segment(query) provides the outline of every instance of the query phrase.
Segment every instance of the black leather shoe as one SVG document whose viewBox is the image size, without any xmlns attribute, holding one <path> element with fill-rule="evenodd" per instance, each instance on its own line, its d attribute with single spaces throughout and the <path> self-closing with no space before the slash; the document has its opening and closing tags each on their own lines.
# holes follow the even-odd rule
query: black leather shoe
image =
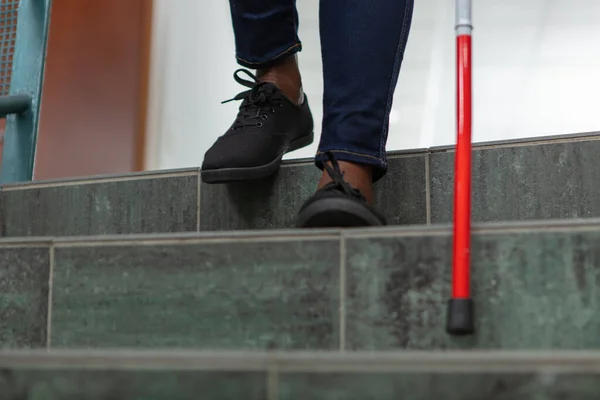
<svg viewBox="0 0 600 400">
<path fill-rule="evenodd" d="M 220 183 L 243 180 L 258 179 L 275 174 L 279 169 L 283 155 L 311 144 L 314 138 L 313 129 L 313 119 L 306 97 L 301 105 L 297 105 L 290 101 L 274 84 L 266 82 L 258 82 L 257 77 L 243 68 L 234 72 L 235 81 L 250 89 L 227 101 L 242 100 L 236 120 L 225 134 L 218 139 L 205 155 L 201 173 L 202 180 L 207 183 Z M 247 74 L 253 81 L 240 78 L 239 72 Z"/>
</svg>

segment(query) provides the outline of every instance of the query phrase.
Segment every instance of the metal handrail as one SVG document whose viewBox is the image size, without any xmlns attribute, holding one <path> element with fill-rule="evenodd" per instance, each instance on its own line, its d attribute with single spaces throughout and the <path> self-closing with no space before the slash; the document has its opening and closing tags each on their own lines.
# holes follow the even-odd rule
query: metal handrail
<svg viewBox="0 0 600 400">
<path fill-rule="evenodd" d="M 8 96 L 0 96 L 0 117 L 6 117 L 6 124 L 0 173 L 0 183 L 8 183 L 32 180 L 33 176 L 42 90 L 51 4 L 51 0 L 20 0 L 18 8 L 17 28 L 10 85 L 10 91 Z"/>
</svg>

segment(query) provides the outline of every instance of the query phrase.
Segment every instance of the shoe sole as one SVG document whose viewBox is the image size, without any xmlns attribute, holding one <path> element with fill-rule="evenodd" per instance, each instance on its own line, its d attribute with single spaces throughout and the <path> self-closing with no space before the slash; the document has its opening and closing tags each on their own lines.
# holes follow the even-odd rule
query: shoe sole
<svg viewBox="0 0 600 400">
<path fill-rule="evenodd" d="M 385 224 L 371 212 L 363 206 L 354 201 L 344 198 L 325 198 L 308 205 L 299 213 L 297 221 L 297 227 L 302 228 L 342 228 L 361 227 L 384 226 Z"/>
<path fill-rule="evenodd" d="M 278 155 L 276 159 L 262 166 L 235 168 L 226 168 L 205 170 L 201 171 L 201 178 L 204 183 L 210 183 L 214 184 L 248 180 L 253 180 L 265 178 L 275 174 L 279 169 L 283 156 L 288 153 L 307 146 L 313 143 L 314 139 L 314 132 L 309 135 L 301 137 L 291 142 L 288 147 Z"/>
</svg>

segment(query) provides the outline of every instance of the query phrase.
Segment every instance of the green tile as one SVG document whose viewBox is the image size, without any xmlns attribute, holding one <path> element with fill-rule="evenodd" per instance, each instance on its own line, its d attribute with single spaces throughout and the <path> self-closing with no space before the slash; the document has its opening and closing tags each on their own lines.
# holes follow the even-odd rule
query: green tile
<svg viewBox="0 0 600 400">
<path fill-rule="evenodd" d="M 290 228 L 294 227 L 297 214 L 304 201 L 315 192 L 321 172 L 311 164 L 283 166 L 276 176 L 268 179 L 222 185 L 216 185 L 202 184 L 201 193 L 201 215 L 200 228 L 205 231 L 224 230 L 265 229 Z"/>
<path fill-rule="evenodd" d="M 159 371 L 93 370 L 36 370 L 4 369 L 0 374 L 0 400 L 149 400 L 223 400 L 236 399 L 263 400 L 267 399 L 266 373 L 256 372 L 222 372 L 157 370 Z"/>
<path fill-rule="evenodd" d="M 386 217 L 389 225 L 423 224 L 427 223 L 426 206 L 426 186 L 425 155 L 391 157 L 388 161 L 388 174 L 375 185 L 375 205 Z"/>
<path fill-rule="evenodd" d="M 0 247 L 0 348 L 37 348 L 45 346 L 46 342 L 47 309 L 48 303 L 49 259 L 49 249 L 45 247 Z"/>
<path fill-rule="evenodd" d="M 407 374 L 384 373 L 378 374 L 333 373 L 331 374 L 305 373 L 303 374 L 285 374 L 280 376 L 279 393 L 279 400 L 394 400 L 398 399 L 407 400 L 466 400 L 470 399 L 487 400 L 596 400 L 600 389 L 600 380 L 597 375 L 516 374 L 491 373 L 473 374 L 456 374 L 452 373 L 438 374 L 417 373 Z"/>
<path fill-rule="evenodd" d="M 271 241 L 208 242 L 203 244 L 172 244 L 141 246 L 87 247 L 57 248 L 54 269 L 52 328 L 52 347 L 137 347 L 249 348 L 267 348 L 320 349 L 338 348 L 339 268 L 339 246 L 337 240 L 275 239 Z"/>
<path fill-rule="evenodd" d="M 197 174 L 167 177 L 95 182 L 57 186 L 28 187 L 23 189 L 0 191 L 0 220 L 4 222 L 4 236 L 72 236 L 83 235 L 196 231 L 197 225 Z"/>
<path fill-rule="evenodd" d="M 583 231 L 546 233 L 533 231 L 529 233 L 474 234 L 472 254 L 473 292 L 476 303 L 476 335 L 465 338 L 453 338 L 445 333 L 446 304 L 450 293 L 451 249 L 451 236 L 435 235 L 416 237 L 397 237 L 348 240 L 347 247 L 347 322 L 346 342 L 349 349 L 383 349 L 402 348 L 425 349 L 462 348 L 505 349 L 585 349 L 600 348 L 600 313 L 598 309 L 600 296 L 600 232 L 588 232 Z"/>
<path fill-rule="evenodd" d="M 600 164 L 597 160 L 600 149 L 600 140 L 579 141 L 486 149 L 473 151 L 473 220 L 479 221 L 525 220 L 600 217 L 600 187 L 597 183 L 597 178 L 600 174 Z M 431 210 L 433 223 L 451 222 L 452 214 L 453 196 L 454 152 L 430 154 L 431 188 Z"/>
</svg>

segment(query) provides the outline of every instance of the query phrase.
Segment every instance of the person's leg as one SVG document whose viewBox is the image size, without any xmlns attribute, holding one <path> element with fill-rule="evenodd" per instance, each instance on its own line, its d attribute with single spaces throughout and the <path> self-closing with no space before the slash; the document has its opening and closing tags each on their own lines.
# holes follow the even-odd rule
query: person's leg
<svg viewBox="0 0 600 400">
<path fill-rule="evenodd" d="M 298 16 L 294 0 L 229 0 L 235 38 L 237 61 L 241 66 L 256 70 L 256 76 L 245 70 L 239 70 L 234 74 L 236 81 L 250 89 L 237 95 L 233 100 L 242 100 L 239 112 L 233 125 L 205 154 L 201 175 L 204 182 L 218 183 L 267 177 L 277 172 L 284 154 L 311 144 L 313 139 L 313 123 L 311 113 L 301 87 L 301 81 L 296 55 L 301 49 L 301 43 L 298 37 Z M 252 80 L 241 79 L 240 72 L 245 72 Z"/>
<path fill-rule="evenodd" d="M 307 202 L 300 212 L 298 224 L 302 226 L 348 226 L 385 224 L 385 220 L 367 204 L 372 202 L 372 184 L 385 174 L 387 167 L 385 148 L 387 139 L 390 110 L 412 18 L 413 0 L 321 0 L 320 5 L 320 25 L 324 80 L 323 117 L 321 140 L 315 162 L 318 167 L 324 170 L 317 194 Z M 343 210 L 344 197 L 349 208 Z M 358 189 L 362 195 L 357 195 L 351 189 Z M 340 180 L 350 186 L 339 184 Z"/>
<path fill-rule="evenodd" d="M 229 0 L 235 40 L 236 52 L 236 59 L 241 66 L 256 70 L 259 80 L 267 80 L 277 84 L 288 97 L 297 103 L 299 99 L 301 90 L 301 81 L 296 54 L 302 50 L 302 45 L 298 35 L 299 20 L 295 0 Z"/>
</svg>

